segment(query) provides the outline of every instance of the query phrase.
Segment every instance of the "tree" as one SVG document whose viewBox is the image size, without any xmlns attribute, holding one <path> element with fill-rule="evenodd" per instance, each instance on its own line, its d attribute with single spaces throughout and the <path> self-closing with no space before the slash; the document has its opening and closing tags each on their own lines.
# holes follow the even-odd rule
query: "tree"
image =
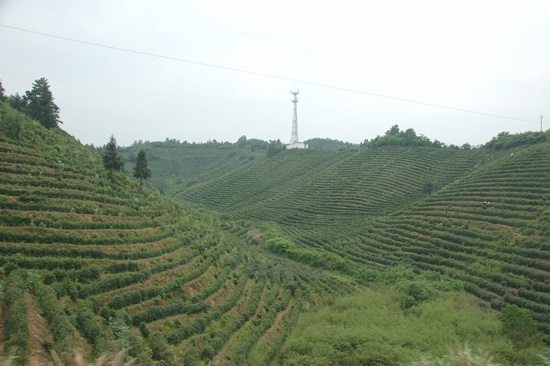
<svg viewBox="0 0 550 366">
<path fill-rule="evenodd" d="M 247 141 L 247 137 L 244 135 L 240 137 L 237 142 L 240 145 L 244 145 Z"/>
<path fill-rule="evenodd" d="M 151 177 L 151 171 L 148 167 L 148 163 L 146 153 L 142 148 L 138 153 L 137 157 L 136 164 L 133 170 L 133 176 L 138 179 L 140 180 L 140 185 L 141 187 L 143 183 L 143 179 L 147 179 Z"/>
<path fill-rule="evenodd" d="M 285 145 L 278 139 L 279 140 L 270 140 L 269 143 L 267 153 L 267 157 L 270 157 L 278 153 L 283 151 L 285 149 Z"/>
<path fill-rule="evenodd" d="M 403 132 L 404 131 L 400 132 L 404 135 L 404 137 L 408 139 L 413 140 L 417 137 L 415 130 L 411 128 L 410 128 L 405 131 Z"/>
<path fill-rule="evenodd" d="M 14 95 L 10 95 L 7 99 L 7 101 L 13 109 L 17 110 L 21 112 L 25 112 L 26 104 L 26 103 L 23 97 L 22 97 L 17 93 Z"/>
<path fill-rule="evenodd" d="M 105 146 L 105 152 L 103 156 L 103 162 L 106 169 L 108 170 L 111 181 L 113 178 L 113 173 L 116 171 L 121 171 L 124 166 L 124 161 L 118 153 L 117 150 L 117 143 L 114 135 L 111 135 L 109 143 Z"/>
<path fill-rule="evenodd" d="M 0 81 L 0 101 L 5 101 L 6 99 L 5 93 L 5 89 L 3 87 L 1 80 Z"/>
<path fill-rule="evenodd" d="M 398 125 L 396 124 L 391 127 L 390 130 L 386 131 L 386 133 L 384 134 L 391 136 L 398 136 L 400 134 L 400 130 Z"/>
<path fill-rule="evenodd" d="M 49 86 L 47 79 L 42 78 L 37 80 L 33 83 L 33 87 L 31 91 L 27 91 L 23 98 L 25 102 L 25 112 L 32 118 L 36 119 L 44 126 L 49 129 L 58 127 L 58 123 L 62 123 L 59 119 L 59 107 L 54 103 L 54 99 Z"/>
<path fill-rule="evenodd" d="M 427 181 L 426 183 L 425 181 L 423 188 L 423 192 L 429 195 L 431 195 L 433 188 L 433 183 L 431 181 Z"/>
</svg>

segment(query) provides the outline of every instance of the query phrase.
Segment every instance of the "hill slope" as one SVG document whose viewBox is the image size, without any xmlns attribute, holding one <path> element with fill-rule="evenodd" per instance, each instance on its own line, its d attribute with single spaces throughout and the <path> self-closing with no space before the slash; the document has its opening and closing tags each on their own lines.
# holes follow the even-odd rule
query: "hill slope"
<svg viewBox="0 0 550 366">
<path fill-rule="evenodd" d="M 230 213 L 240 218 L 260 218 L 271 221 L 284 222 L 296 217 L 302 225 L 314 216 L 316 225 L 325 225 L 324 220 L 330 221 L 361 216 L 374 216 L 390 213 L 424 197 L 424 186 L 430 182 L 434 191 L 446 185 L 470 169 L 481 160 L 482 156 L 478 150 L 447 150 L 429 147 L 396 147 L 385 149 L 374 149 L 329 151 L 289 150 L 267 159 L 255 161 L 216 180 L 192 187 L 180 193 L 181 197 L 191 201 L 204 203 L 208 207 Z"/>
<path fill-rule="evenodd" d="M 451 343 L 492 340 L 505 364 L 533 364 L 529 362 L 515 362 L 527 353 L 511 351 L 512 344 L 498 332 L 501 326 L 492 314 L 460 313 L 470 301 L 458 295 L 463 283 L 432 272 L 417 274 L 409 266 L 393 266 L 407 262 L 464 279 L 471 292 L 499 296 L 495 283 L 506 289 L 523 283 L 527 286 L 510 293 L 519 300 L 544 310 L 547 260 L 543 258 L 545 227 L 536 225 L 520 206 L 509 221 L 489 221 L 479 227 L 472 218 L 472 235 L 481 235 L 478 251 L 456 250 L 452 237 L 443 234 L 463 235 L 466 230 L 433 230 L 429 235 L 440 236 L 436 243 L 420 230 L 422 220 L 417 218 L 418 237 L 414 241 L 406 220 L 425 215 L 421 208 L 456 185 L 491 180 L 482 167 L 470 169 L 451 185 L 444 163 L 414 163 L 426 169 L 434 169 L 442 175 L 429 181 L 439 191 L 428 198 L 417 190 L 428 176 L 412 169 L 403 176 L 420 177 L 401 191 L 393 188 L 382 191 L 383 203 L 398 197 L 400 210 L 387 213 L 381 205 L 361 204 L 359 214 L 353 214 L 353 200 L 344 202 L 339 215 L 326 210 L 313 219 L 305 210 L 301 220 L 287 222 L 275 206 L 271 212 L 280 222 L 239 220 L 232 214 L 217 215 L 161 196 L 118 173 L 111 181 L 98 156 L 58 128 L 47 130 L 0 102 L 0 339 L 0 357 L 16 350 L 15 364 L 45 364 L 53 359 L 49 349 L 69 360 L 74 350 L 94 357 L 103 352 L 124 349 L 141 364 L 184 364 L 255 365 L 315 363 L 323 347 L 323 363 L 349 362 L 398 364 L 420 358 L 420 353 L 445 352 Z M 346 177 L 348 166 L 360 166 L 362 159 L 354 155 L 368 152 L 340 151 L 307 161 L 306 171 L 316 172 L 318 182 L 331 175 Z M 386 334 L 373 330 L 369 317 L 384 309 L 403 321 L 396 332 L 403 334 L 425 333 L 425 337 L 398 337 L 388 350 Z M 496 251 L 488 239 L 504 225 L 513 226 L 513 219 L 531 223 L 506 250 Z M 320 324 L 334 324 L 333 333 L 303 341 L 298 321 L 304 312 L 311 312 L 305 319 L 320 319 Z M 286 174 L 296 186 L 286 185 L 286 191 L 307 190 L 300 182 L 306 182 L 328 198 L 339 194 L 324 183 L 316 186 L 307 174 Z M 536 162 L 548 152 L 543 144 L 516 153 L 520 169 L 532 161 L 534 170 L 547 167 Z M 354 337 L 349 337 L 347 324 L 331 317 L 332 310 L 310 314 L 321 304 L 359 317 Z M 365 313 L 364 285 L 378 278 L 393 288 L 378 292 L 379 282 L 366 295 L 383 302 L 382 309 Z M 418 320 L 421 315 L 447 318 L 446 335 L 434 343 L 430 325 Z M 447 228 L 464 223 L 465 216 L 455 223 L 435 212 L 429 223 Z M 486 165 L 506 169 L 505 154 L 498 154 Z M 498 206 L 481 208 L 491 220 L 502 215 Z M 540 176 L 531 199 L 546 190 L 545 175 Z M 476 322 L 454 326 L 463 317 L 482 320 L 488 329 L 481 329 Z M 282 154 L 271 162 L 292 171 L 292 165 Z M 450 266 L 447 256 L 463 261 L 468 268 Z M 445 160 L 436 150 L 426 149 L 421 153 Z M 372 165 L 387 158 L 372 151 Z M 359 195 L 361 183 L 347 186 L 354 195 Z M 476 155 L 459 155 L 468 167 Z M 246 168 L 255 169 L 253 163 L 228 173 L 229 177 Z M 345 294 L 352 294 L 341 304 L 333 300 Z M 393 162 L 400 167 L 399 157 L 412 155 L 401 151 Z M 532 215 L 546 214 L 544 203 Z M 384 184 L 368 183 L 372 187 L 384 188 Z M 446 317 L 449 307 L 458 313 Z M 263 191 L 272 187 L 266 179 Z M 538 281 L 526 281 L 534 273 Z M 383 275 L 374 269 L 388 269 Z M 261 213 L 259 206 L 249 211 Z M 522 256 L 527 262 L 513 261 Z M 362 336 L 367 328 L 370 336 Z"/>
<path fill-rule="evenodd" d="M 312 271 L 303 265 L 264 252 L 254 244 L 222 229 L 223 224 L 216 216 L 181 205 L 146 189 L 142 191 L 137 183 L 118 173 L 111 182 L 98 156 L 59 129 L 46 129 L 0 102 L 0 278 L 4 290 L 0 310 L 0 354 L 17 348 L 16 364 L 45 364 L 53 359 L 46 348 L 54 349 L 63 358 L 69 358 L 75 349 L 96 356 L 103 352 L 129 348 L 130 356 L 139 358 L 142 365 L 164 362 L 168 364 L 197 363 L 202 359 L 233 357 L 234 364 L 244 364 L 252 347 L 267 349 L 262 354 L 266 363 L 274 358 L 302 311 L 314 305 L 320 297 L 351 292 L 356 286 L 355 282 Z M 17 134 L 9 134 L 9 123 L 18 125 Z M 241 226 L 246 231 L 253 228 Z"/>
<path fill-rule="evenodd" d="M 426 147 L 398 147 L 370 148 L 357 152 L 287 151 L 264 161 L 255 161 L 215 180 L 192 187 L 180 193 L 180 197 L 226 213 L 228 218 L 252 219 L 275 222 L 287 238 L 302 248 L 328 252 L 364 268 L 383 269 L 399 263 L 410 263 L 418 268 L 437 271 L 465 281 L 467 290 L 485 301 L 488 305 L 498 310 L 507 304 L 515 304 L 531 310 L 544 332 L 550 335 L 550 258 L 547 253 L 550 247 L 550 141 L 541 133 L 535 142 L 508 149 L 481 149 L 467 150 Z M 282 244 L 271 249 L 293 256 Z M 431 196 L 426 193 L 427 182 L 432 189 Z"/>
<path fill-rule="evenodd" d="M 151 184 L 165 193 L 170 195 L 194 184 L 210 180 L 233 170 L 257 158 L 264 158 L 268 147 L 268 143 L 260 140 L 250 139 L 241 139 L 237 144 L 224 143 L 215 143 L 193 144 L 171 140 L 163 142 L 138 142 L 129 147 L 120 148 L 121 155 L 127 159 L 129 169 L 133 167 L 138 152 L 142 149 L 146 152 L 152 172 Z"/>
</svg>

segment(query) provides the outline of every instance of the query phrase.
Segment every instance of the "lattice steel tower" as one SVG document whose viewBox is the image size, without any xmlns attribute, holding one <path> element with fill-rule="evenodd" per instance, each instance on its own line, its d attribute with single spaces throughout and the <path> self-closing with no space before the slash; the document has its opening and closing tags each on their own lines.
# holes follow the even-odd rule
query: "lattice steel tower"
<svg viewBox="0 0 550 366">
<path fill-rule="evenodd" d="M 298 134 L 297 113 L 297 104 L 299 100 L 298 101 L 297 95 L 299 92 L 299 90 L 292 91 L 292 89 L 290 92 L 293 96 L 291 100 L 292 103 L 294 103 L 293 111 L 293 115 L 292 132 L 291 137 L 290 144 L 297 143 L 299 142 Z"/>
</svg>

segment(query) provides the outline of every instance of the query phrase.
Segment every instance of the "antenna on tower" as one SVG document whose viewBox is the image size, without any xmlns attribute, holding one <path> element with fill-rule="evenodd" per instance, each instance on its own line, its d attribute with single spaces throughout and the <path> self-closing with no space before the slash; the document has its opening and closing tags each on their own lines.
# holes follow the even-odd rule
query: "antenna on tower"
<svg viewBox="0 0 550 366">
<path fill-rule="evenodd" d="M 293 96 L 291 100 L 292 103 L 294 103 L 293 114 L 292 132 L 291 136 L 290 143 L 291 144 L 299 142 L 298 134 L 297 115 L 297 104 L 299 100 L 297 96 L 298 93 L 299 95 L 299 90 L 294 89 L 296 90 L 290 90 L 290 92 Z"/>
<path fill-rule="evenodd" d="M 293 111 L 292 132 L 290 142 L 287 146 L 287 149 L 292 149 L 297 148 L 302 149 L 306 149 L 307 145 L 303 142 L 299 142 L 298 134 L 297 111 L 297 104 L 299 100 L 297 96 L 300 91 L 295 88 L 294 90 L 289 90 L 292 95 L 291 101 L 294 105 L 293 107 Z"/>
</svg>

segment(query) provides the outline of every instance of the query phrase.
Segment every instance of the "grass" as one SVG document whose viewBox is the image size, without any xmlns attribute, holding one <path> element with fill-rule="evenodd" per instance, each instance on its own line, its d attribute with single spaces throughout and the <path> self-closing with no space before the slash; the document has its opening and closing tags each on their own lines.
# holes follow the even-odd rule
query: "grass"
<svg viewBox="0 0 550 366">
<path fill-rule="evenodd" d="M 336 364 L 347 365 L 368 364 L 399 365 L 403 364 L 418 365 L 492 365 L 491 360 L 500 365 L 531 365 L 540 360 L 538 354 L 543 353 L 544 349 L 534 347 L 519 352 L 515 351 L 511 342 L 502 336 L 501 325 L 496 314 L 481 310 L 473 297 L 460 294 L 451 294 L 429 300 L 413 307 L 405 309 L 400 305 L 403 293 L 383 287 L 350 296 L 328 300 L 314 313 L 306 314 L 298 322 L 281 351 L 282 365 L 315 365 Z M 462 349 L 449 355 L 449 346 L 468 344 L 469 348 Z M 487 351 L 476 355 L 469 350 L 478 348 Z M 414 361 L 421 359 L 421 355 L 425 355 L 423 361 Z"/>
</svg>

